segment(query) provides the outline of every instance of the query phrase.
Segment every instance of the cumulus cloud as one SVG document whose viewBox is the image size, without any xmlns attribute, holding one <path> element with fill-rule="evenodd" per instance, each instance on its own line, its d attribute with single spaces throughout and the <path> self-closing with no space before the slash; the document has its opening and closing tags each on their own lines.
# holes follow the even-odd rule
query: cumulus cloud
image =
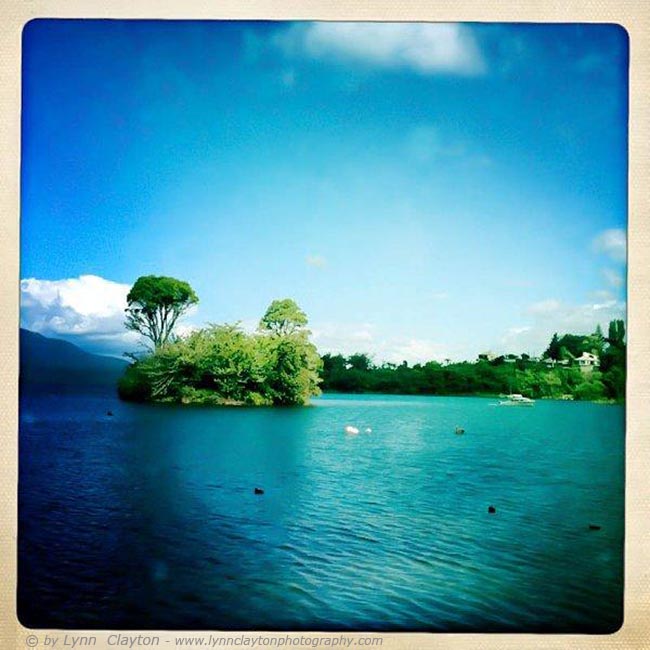
<svg viewBox="0 0 650 650">
<path fill-rule="evenodd" d="M 548 299 L 533 304 L 529 306 L 527 311 L 531 314 L 536 315 L 542 315 L 551 313 L 556 312 L 560 307 L 560 302 L 554 299 Z"/>
<path fill-rule="evenodd" d="M 187 337 L 193 333 L 199 331 L 200 329 L 197 325 L 185 323 L 180 322 L 176 325 L 174 329 L 174 334 L 179 337 L 183 338 Z M 192 308 L 189 309 L 187 315 L 191 315 Z"/>
<path fill-rule="evenodd" d="M 435 341 L 428 339 L 410 338 L 398 339 L 384 341 L 380 349 L 379 356 L 385 360 L 394 363 L 399 363 L 406 361 L 411 364 L 417 363 L 421 363 L 433 360 L 440 361 L 444 360 L 449 355 L 445 346 Z"/>
<path fill-rule="evenodd" d="M 606 255 L 616 262 L 625 262 L 627 253 L 626 232 L 622 229 L 609 229 L 600 233 L 593 241 L 592 246 L 595 251 Z"/>
<path fill-rule="evenodd" d="M 500 352 L 527 352 L 533 354 L 541 354 L 546 348 L 554 332 L 562 333 L 590 334 L 599 324 L 606 332 L 609 321 L 617 319 L 625 319 L 626 303 L 611 297 L 605 292 L 599 292 L 599 296 L 603 300 L 571 305 L 552 299 L 539 302 L 530 306 L 525 312 L 532 320 L 530 325 L 509 328 L 501 339 L 499 348 Z"/>
<path fill-rule="evenodd" d="M 592 333 L 599 324 L 606 332 L 609 321 L 626 318 L 626 303 L 619 299 L 621 289 L 625 283 L 625 276 L 620 266 L 604 268 L 601 272 L 607 286 L 591 293 L 591 299 L 580 304 L 567 304 L 553 298 L 546 299 L 529 305 L 523 313 L 532 323 L 524 327 L 514 327 L 505 332 L 500 342 L 502 350 L 506 352 L 519 352 L 524 351 L 539 354 L 546 348 L 553 332 L 584 334 Z M 622 229 L 607 229 L 598 234 L 592 242 L 592 249 L 610 258 L 612 262 L 621 263 L 626 261 L 626 232 Z"/>
<path fill-rule="evenodd" d="M 411 337 L 395 336 L 382 336 L 374 325 L 367 323 L 321 323 L 312 327 L 312 339 L 321 354 L 329 353 L 347 356 L 356 353 L 365 353 L 370 355 L 376 363 L 388 362 L 399 363 L 406 361 L 411 364 L 435 360 L 442 361 L 450 355 L 444 345 L 432 340 Z"/>
<path fill-rule="evenodd" d="M 21 304 L 21 326 L 44 335 L 68 340 L 94 352 L 113 354 L 120 354 L 126 350 L 134 349 L 140 338 L 136 333 L 127 331 L 124 326 L 124 310 L 130 285 L 118 283 L 93 275 L 83 275 L 77 278 L 50 280 L 31 278 L 21 280 L 20 286 Z"/>
<path fill-rule="evenodd" d="M 311 326 L 312 340 L 321 353 L 339 353 L 347 356 L 357 352 L 370 353 L 374 340 L 374 327 L 367 323 L 348 323 L 344 324 L 332 323 L 319 323 Z"/>
<path fill-rule="evenodd" d="M 608 285 L 616 289 L 620 288 L 624 285 L 625 281 L 624 275 L 620 271 L 608 268 L 603 270 L 603 275 Z"/>
<path fill-rule="evenodd" d="M 289 56 L 306 56 L 317 59 L 340 59 L 356 61 L 379 67 L 408 69 L 423 74 L 438 74 L 447 73 L 467 75 L 479 74 L 485 71 L 484 59 L 471 31 L 467 26 L 453 23 L 413 23 L 315 22 L 295 25 L 276 34 L 273 42 Z"/>
<path fill-rule="evenodd" d="M 126 330 L 124 325 L 126 300 L 131 285 L 116 282 L 93 275 L 83 275 L 76 278 L 53 280 L 31 278 L 20 280 L 20 321 L 22 327 L 49 337 L 65 339 L 90 352 L 120 356 L 125 352 L 135 351 L 144 341 L 138 333 Z M 196 328 L 185 321 L 177 324 L 176 333 L 183 336 L 188 334 Z M 197 310 L 193 306 L 184 317 L 191 317 Z"/>
<path fill-rule="evenodd" d="M 524 336 L 532 330 L 532 326 L 515 326 L 507 329 L 500 342 L 501 343 L 500 352 L 507 353 L 519 350 L 523 341 L 527 338 L 530 338 L 530 334 L 526 337 Z"/>
</svg>

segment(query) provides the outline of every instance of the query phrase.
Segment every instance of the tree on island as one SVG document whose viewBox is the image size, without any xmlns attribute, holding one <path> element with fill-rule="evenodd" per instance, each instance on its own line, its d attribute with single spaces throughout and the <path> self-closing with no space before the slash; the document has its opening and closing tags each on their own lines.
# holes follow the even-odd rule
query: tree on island
<svg viewBox="0 0 650 650">
<path fill-rule="evenodd" d="M 138 332 L 150 340 L 153 344 L 155 351 L 167 343 L 179 318 L 193 305 L 198 303 L 198 298 L 191 286 L 186 282 L 170 277 L 149 275 L 139 277 L 127 295 L 126 319 L 125 324 L 127 329 Z"/>
<path fill-rule="evenodd" d="M 294 301 L 287 299 L 273 302 L 262 319 L 257 333 L 247 333 L 237 324 L 211 325 L 193 332 L 186 337 L 174 338 L 155 346 L 151 353 L 138 359 L 127 370 L 118 387 L 120 397 L 136 401 L 156 401 L 219 405 L 298 405 L 308 403 L 310 397 L 318 394 L 322 362 L 315 347 L 309 340 L 309 332 L 306 328 L 307 318 Z"/>
<path fill-rule="evenodd" d="M 305 327 L 307 323 L 307 316 L 292 299 L 284 299 L 273 301 L 260 321 L 259 328 L 262 331 L 268 331 L 276 335 L 289 335 L 294 333 Z"/>
<path fill-rule="evenodd" d="M 262 336 L 261 342 L 266 353 L 268 371 L 267 380 L 273 403 L 286 405 L 307 403 L 310 396 L 319 393 L 320 373 L 322 369 L 322 361 L 315 347 L 309 340 L 309 330 L 305 329 L 308 321 L 306 315 L 293 300 L 289 299 L 273 300 L 260 321 L 258 329 Z"/>
</svg>

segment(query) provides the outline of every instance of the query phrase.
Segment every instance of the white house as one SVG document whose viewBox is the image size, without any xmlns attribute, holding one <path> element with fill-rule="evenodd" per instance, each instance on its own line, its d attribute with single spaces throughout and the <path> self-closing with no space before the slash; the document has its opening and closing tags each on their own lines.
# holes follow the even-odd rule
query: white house
<svg viewBox="0 0 650 650">
<path fill-rule="evenodd" d="M 550 358 L 544 358 L 543 361 L 547 368 L 554 368 L 556 365 L 564 367 L 568 367 L 570 364 L 570 359 L 562 359 L 558 360 L 548 357 Z"/>
<path fill-rule="evenodd" d="M 589 372 L 596 368 L 600 367 L 600 361 L 598 356 L 594 354 L 587 352 L 583 352 L 581 356 L 576 358 L 575 361 L 583 372 Z"/>
</svg>

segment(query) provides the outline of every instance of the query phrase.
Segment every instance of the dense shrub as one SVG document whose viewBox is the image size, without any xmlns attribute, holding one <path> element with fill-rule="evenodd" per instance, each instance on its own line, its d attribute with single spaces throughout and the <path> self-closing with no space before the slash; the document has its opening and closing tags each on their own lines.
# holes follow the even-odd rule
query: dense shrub
<svg viewBox="0 0 650 650">
<path fill-rule="evenodd" d="M 291 405 L 307 403 L 310 397 L 319 393 L 321 360 L 308 338 L 308 332 L 300 327 L 278 330 L 266 328 L 253 334 L 246 333 L 237 325 L 213 325 L 161 346 L 129 367 L 119 384 L 119 394 L 124 399 L 136 401 L 152 401 L 209 404 Z"/>
</svg>

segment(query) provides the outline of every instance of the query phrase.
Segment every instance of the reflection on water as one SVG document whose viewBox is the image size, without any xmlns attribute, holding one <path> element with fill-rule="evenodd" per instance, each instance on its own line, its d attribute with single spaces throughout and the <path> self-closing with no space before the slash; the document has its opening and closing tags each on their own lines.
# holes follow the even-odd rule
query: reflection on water
<svg viewBox="0 0 650 650">
<path fill-rule="evenodd" d="M 494 409 L 489 400 L 468 398 L 341 396 L 316 400 L 312 408 L 211 409 L 131 405 L 118 402 L 112 395 L 24 395 L 21 402 L 19 512 L 19 617 L 26 626 L 71 628 L 304 629 L 404 629 L 463 631 L 613 631 L 622 619 L 624 409 L 583 403 L 538 402 L 534 409 Z M 360 429 L 359 435 L 345 434 L 347 424 Z M 459 423 L 467 432 L 461 437 L 453 433 Z"/>
</svg>

